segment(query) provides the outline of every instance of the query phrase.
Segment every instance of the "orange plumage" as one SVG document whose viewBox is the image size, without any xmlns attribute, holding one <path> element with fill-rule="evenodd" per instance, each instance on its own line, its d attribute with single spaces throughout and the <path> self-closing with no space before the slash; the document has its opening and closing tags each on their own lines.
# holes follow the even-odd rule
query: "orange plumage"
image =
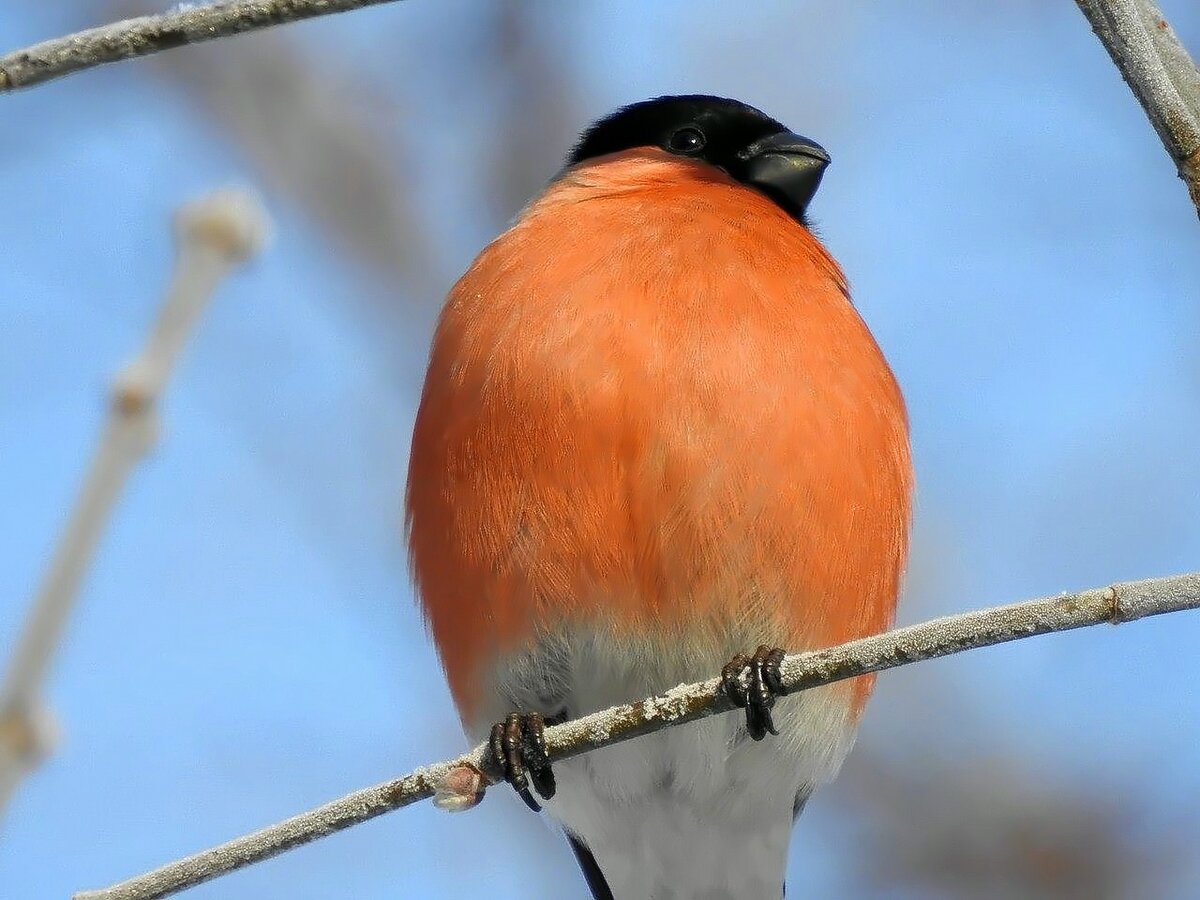
<svg viewBox="0 0 1200 900">
<path fill-rule="evenodd" d="M 645 147 L 601 156 L 570 168 L 525 210 L 509 230 L 485 249 L 450 293 L 436 333 L 413 440 L 408 497 L 412 567 L 458 709 L 468 724 L 500 707 L 489 695 L 497 662 L 533 648 L 543 638 L 584 628 L 603 633 L 613 646 L 695 647 L 700 675 L 712 675 L 733 635 L 757 634 L 791 649 L 825 646 L 877 632 L 891 624 L 907 543 L 912 475 L 903 400 L 886 362 L 849 299 L 843 273 L 815 237 L 771 200 L 706 163 Z M 871 685 L 865 678 L 831 689 L 855 721 Z"/>
<path fill-rule="evenodd" d="M 528 208 L 513 228 L 487 248 L 452 290 L 437 330 L 414 436 L 409 493 L 414 572 L 456 701 L 467 716 L 475 703 L 478 668 L 492 656 L 573 618 L 601 619 L 618 633 L 649 627 L 685 631 L 733 615 L 779 619 L 793 647 L 824 646 L 880 631 L 891 623 L 906 543 L 911 477 L 904 406 L 890 370 L 848 298 L 844 276 L 816 239 L 768 201 L 707 167 L 654 151 L 631 151 L 573 171 Z"/>
</svg>

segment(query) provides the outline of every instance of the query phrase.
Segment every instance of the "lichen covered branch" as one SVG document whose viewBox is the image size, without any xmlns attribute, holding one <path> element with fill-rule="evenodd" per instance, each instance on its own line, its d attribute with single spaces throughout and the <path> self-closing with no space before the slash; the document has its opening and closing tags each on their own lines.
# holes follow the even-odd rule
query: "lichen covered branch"
<svg viewBox="0 0 1200 900">
<path fill-rule="evenodd" d="M 232 0 L 209 4 L 180 4 L 167 13 L 137 17 L 90 29 L 47 41 L 0 57 L 0 93 L 34 85 L 104 64 L 149 55 L 182 46 L 231 36 L 310 18 L 367 7 L 396 0 Z"/>
<path fill-rule="evenodd" d="M 1200 608 L 1200 577 L 1200 573 L 1114 585 L 941 618 L 833 647 L 786 657 L 782 667 L 784 690 L 790 693 L 889 668 L 1037 635 L 1106 623 L 1118 624 L 1153 615 Z M 310 811 L 103 890 L 79 892 L 73 900 L 156 900 L 390 811 L 433 797 L 446 809 L 466 809 L 477 800 L 485 783 L 497 780 L 497 769 L 483 744 L 462 757 L 422 768 L 395 780 L 358 791 Z M 594 713 L 547 729 L 546 740 L 550 760 L 560 760 L 734 708 L 720 688 L 719 677 L 677 687 L 661 695 Z"/>
<path fill-rule="evenodd" d="M 1187 185 L 1192 201 L 1200 216 L 1200 71 L 1153 0 L 1075 0 L 1143 108 Z"/>
</svg>

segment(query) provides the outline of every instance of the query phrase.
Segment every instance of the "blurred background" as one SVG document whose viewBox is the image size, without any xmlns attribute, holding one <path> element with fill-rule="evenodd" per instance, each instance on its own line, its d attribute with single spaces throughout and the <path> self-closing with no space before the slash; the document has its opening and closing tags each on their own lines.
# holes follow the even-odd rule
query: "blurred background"
<svg viewBox="0 0 1200 900">
<path fill-rule="evenodd" d="M 711 92 L 747 100 L 825 145 L 835 158 L 812 212 L 909 398 L 919 485 L 915 546 L 901 622 L 1107 582 L 1200 570 L 1200 224 L 1155 134 L 1073 2 L 614 2 L 410 1 L 88 72 L 0 99 L 0 199 L 5 210 L 0 275 L 0 655 L 7 653 L 98 438 L 109 376 L 140 346 L 172 268 L 169 215 L 180 202 L 229 182 L 260 189 L 276 221 L 275 243 L 217 294 L 163 403 L 163 441 L 132 477 L 89 573 L 46 694 L 64 732 L 55 754 L 18 790 L 0 826 L 0 896 L 47 899 L 110 883 L 463 749 L 464 741 L 412 597 L 400 533 L 406 454 L 431 329 L 444 292 L 477 252 L 552 175 L 580 127 L 616 106 L 662 93 Z M 816 796 L 794 834 L 789 896 L 832 898 L 1200 898 L 1200 700 L 1195 681 L 1200 614 L 1040 638 L 882 674 L 859 744 L 836 786 Z M 191 898 L 584 897 L 565 843 L 502 790 L 475 811 L 453 818 L 422 804 L 193 890 Z M 0 51 L 147 10 L 134 2 L 6 0 L 0 13 Z M 1200 53 L 1200 11 L 1192 0 L 1159 0 L 1184 43 Z"/>
</svg>

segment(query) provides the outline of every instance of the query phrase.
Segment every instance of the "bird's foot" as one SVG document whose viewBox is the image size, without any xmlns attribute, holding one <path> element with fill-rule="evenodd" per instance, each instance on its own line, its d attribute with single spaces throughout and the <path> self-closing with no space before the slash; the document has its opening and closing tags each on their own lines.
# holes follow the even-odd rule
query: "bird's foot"
<svg viewBox="0 0 1200 900">
<path fill-rule="evenodd" d="M 773 735 L 779 734 L 772 720 L 771 711 L 777 697 L 783 694 L 781 664 L 785 655 L 785 650 L 761 645 L 751 658 L 738 653 L 722 670 L 720 690 L 736 705 L 745 710 L 747 732 L 754 741 L 761 741 L 769 731 Z"/>
<path fill-rule="evenodd" d="M 508 782 L 530 809 L 540 813 L 541 807 L 530 792 L 530 785 L 543 800 L 551 799 L 556 791 L 555 779 L 546 750 L 544 735 L 546 721 L 540 713 L 510 713 L 505 720 L 492 726 L 489 743 L 492 756 Z"/>
</svg>

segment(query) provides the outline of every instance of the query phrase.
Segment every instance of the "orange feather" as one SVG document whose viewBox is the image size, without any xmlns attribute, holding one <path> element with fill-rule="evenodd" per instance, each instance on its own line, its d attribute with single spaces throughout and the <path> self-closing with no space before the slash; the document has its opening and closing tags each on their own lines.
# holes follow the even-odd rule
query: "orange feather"
<svg viewBox="0 0 1200 900">
<path fill-rule="evenodd" d="M 407 504 L 413 572 L 456 702 L 465 718 L 478 706 L 482 674 L 492 660 L 572 622 L 600 623 L 614 634 L 685 640 L 690 633 L 718 633 L 729 621 L 764 621 L 793 648 L 828 645 L 883 630 L 892 620 L 907 543 L 912 483 L 906 416 L 898 386 L 871 335 L 850 302 L 843 274 L 815 237 L 766 198 L 708 166 L 648 148 L 595 159 L 566 172 L 527 208 L 512 227 L 484 250 L 451 291 L 436 332 L 413 441 Z M 865 701 L 871 682 L 863 677 L 850 692 L 855 710 Z"/>
</svg>

